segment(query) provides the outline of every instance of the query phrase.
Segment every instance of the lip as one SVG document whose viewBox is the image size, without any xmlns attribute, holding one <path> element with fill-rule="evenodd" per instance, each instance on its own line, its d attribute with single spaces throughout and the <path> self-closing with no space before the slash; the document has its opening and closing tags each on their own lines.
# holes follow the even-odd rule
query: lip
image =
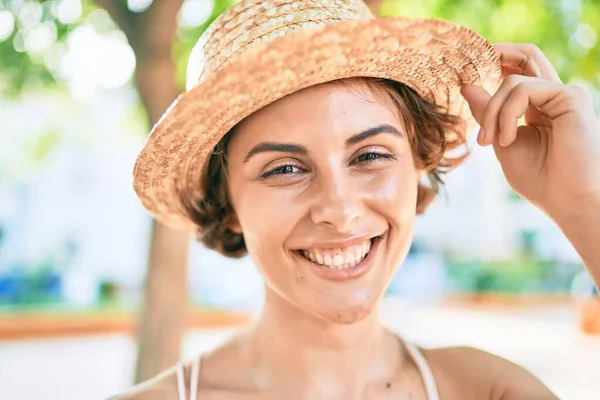
<svg viewBox="0 0 600 400">
<path fill-rule="evenodd" d="M 305 247 L 295 249 L 294 251 L 298 251 L 316 249 L 323 249 L 321 250 L 334 249 L 348 247 L 359 243 L 366 240 L 371 240 L 378 237 L 382 237 L 386 232 L 380 234 L 360 235 L 355 236 L 341 240 L 337 240 L 326 242 L 321 242 L 317 244 L 312 245 L 308 245 Z"/>
<path fill-rule="evenodd" d="M 372 267 L 380 247 L 381 242 L 386 238 L 386 232 L 385 234 L 371 238 L 372 242 L 370 250 L 367 256 L 358 264 L 350 268 L 340 269 L 331 268 L 324 266 L 320 266 L 307 259 L 298 252 L 300 251 L 293 251 L 294 256 L 298 257 L 303 264 L 307 266 L 310 271 L 319 277 L 327 280 L 336 281 L 341 281 L 357 279 L 365 275 Z M 355 243 L 364 240 L 364 236 L 363 238 L 355 240 Z M 343 243 L 351 243 L 347 241 Z"/>
</svg>

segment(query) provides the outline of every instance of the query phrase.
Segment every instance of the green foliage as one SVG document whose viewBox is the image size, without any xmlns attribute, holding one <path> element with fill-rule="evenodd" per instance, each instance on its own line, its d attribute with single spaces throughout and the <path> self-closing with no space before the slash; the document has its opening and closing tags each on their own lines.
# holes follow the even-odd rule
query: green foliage
<svg viewBox="0 0 600 400">
<path fill-rule="evenodd" d="M 91 24 L 99 32 L 114 30 L 114 24 L 107 27 L 97 23 L 98 6 L 92 0 L 81 0 L 81 11 L 78 17 L 66 22 L 57 11 L 58 7 L 62 0 L 0 0 L 0 13 L 10 13 L 14 23 L 14 28 L 11 34 L 3 40 L 0 37 L 0 95 L 14 96 L 26 90 L 30 90 L 42 87 L 60 85 L 63 80 L 52 64 L 64 49 L 70 34 L 75 29 L 83 24 Z M 214 0 L 213 10 L 209 19 L 200 26 L 192 28 L 179 27 L 178 32 L 178 39 L 174 47 L 174 57 L 177 68 L 177 80 L 180 86 L 184 86 L 186 63 L 192 48 L 197 39 L 210 23 L 226 9 L 233 4 L 235 0 Z M 53 35 L 52 42 L 44 49 L 35 51 L 27 48 L 26 43 L 28 35 L 43 23 L 53 32 L 57 33 Z"/>
<path fill-rule="evenodd" d="M 555 260 L 546 260 L 521 254 L 517 254 L 513 257 L 502 260 L 486 261 L 478 259 L 474 260 L 453 260 L 448 262 L 448 272 L 455 289 L 460 292 L 485 293 L 568 293 L 573 279 L 584 267 L 579 264 L 568 264 L 559 262 Z"/>
<path fill-rule="evenodd" d="M 59 51 L 61 46 L 64 45 L 71 31 L 78 26 L 93 7 L 87 2 L 83 3 L 81 16 L 72 22 L 64 23 L 57 17 L 56 12 L 58 1 L 48 0 L 0 0 L 0 10 L 6 19 L 9 13 L 14 23 L 14 27 L 11 34 L 3 40 L 0 40 L 0 93 L 7 95 L 17 95 L 24 90 L 59 84 L 56 76 L 47 65 L 52 52 Z M 43 24 L 51 31 L 50 42 L 46 50 L 28 51 L 26 44 L 27 36 Z"/>
<path fill-rule="evenodd" d="M 524 0 L 425 0 L 412 2 L 393 0 L 386 0 L 381 13 L 388 16 L 427 17 L 449 20 L 474 30 L 493 43 L 508 42 L 535 43 L 542 49 L 556 68 L 563 81 L 580 80 L 586 81 L 598 90 L 600 89 L 600 48 L 597 44 L 600 34 L 600 3 L 596 0 Z"/>
<path fill-rule="evenodd" d="M 192 49 L 198 38 L 213 21 L 228 8 L 236 2 L 233 0 L 214 0 L 213 10 L 209 19 L 203 25 L 190 29 L 179 29 L 178 36 L 178 42 L 174 45 L 175 61 L 176 59 L 177 82 L 180 87 L 185 87 L 185 78 L 187 66 L 187 62 Z"/>
<path fill-rule="evenodd" d="M 51 154 L 53 149 L 59 144 L 61 136 L 59 131 L 54 129 L 55 130 L 49 130 L 45 132 L 32 143 L 30 145 L 29 153 L 34 163 L 38 164 L 42 162 Z"/>
<path fill-rule="evenodd" d="M 434 0 L 408 1 L 388 0 L 383 4 L 382 15 L 391 16 L 430 17 L 450 20 L 473 29 L 492 42 L 529 42 L 538 44 L 551 60 L 564 80 L 576 79 L 586 81 L 600 91 L 600 47 L 596 43 L 600 35 L 600 2 L 593 0 L 568 1 L 564 0 L 532 0 L 527 2 L 519 0 Z M 11 35 L 0 41 L 0 94 L 15 95 L 24 90 L 41 86 L 61 84 L 61 78 L 52 67 L 52 61 L 64 46 L 71 32 L 77 27 L 89 21 L 90 13 L 99 8 L 90 0 L 82 0 L 80 14 L 72 19 L 59 18 L 58 7 L 63 0 L 0 0 L 0 13 L 9 12 L 16 23 Z M 214 0 L 212 15 L 203 25 L 193 28 L 180 28 L 174 48 L 174 56 L 177 67 L 177 82 L 183 87 L 187 59 L 196 40 L 211 22 L 236 0 Z M 42 51 L 31 51 L 26 47 L 27 36 L 41 24 L 45 24 L 55 33 L 53 43 Z"/>
</svg>

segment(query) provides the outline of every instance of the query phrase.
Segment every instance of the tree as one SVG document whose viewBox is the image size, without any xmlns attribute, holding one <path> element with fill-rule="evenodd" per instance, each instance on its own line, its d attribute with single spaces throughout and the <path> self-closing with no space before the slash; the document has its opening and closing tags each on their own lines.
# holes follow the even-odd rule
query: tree
<svg viewBox="0 0 600 400">
<path fill-rule="evenodd" d="M 112 19 L 125 35 L 133 51 L 136 61 L 134 80 L 142 104 L 147 114 L 148 126 L 154 124 L 179 93 L 185 62 L 195 40 L 214 18 L 231 4 L 228 0 L 215 1 L 211 17 L 198 26 L 180 30 L 181 38 L 177 39 L 179 14 L 184 0 L 164 0 L 146 1 L 146 8 L 137 12 L 131 10 L 123 0 L 95 0 L 96 5 L 107 11 Z M 172 365 L 179 359 L 181 339 L 186 326 L 188 297 L 187 284 L 187 257 L 190 238 L 189 233 L 173 231 L 160 223 L 153 221 L 144 297 L 144 310 L 141 317 L 139 333 L 139 348 L 135 381 L 139 382 L 149 378 Z M 5 95 L 15 95 L 32 87 L 60 85 L 60 77 L 45 61 L 43 52 L 38 49 L 27 49 L 23 42 L 39 26 L 54 31 L 56 44 L 64 43 L 72 31 L 96 8 L 93 3 L 75 1 L 80 7 L 78 18 L 68 18 L 61 14 L 60 7 L 64 0 L 31 1 L 27 2 L 3 0 L 0 9 L 4 18 L 11 18 L 16 28 L 0 42 L 0 63 L 1 73 L 6 83 L 2 89 Z"/>
<path fill-rule="evenodd" d="M 144 306 L 139 333 L 139 348 L 135 381 L 139 382 L 150 378 L 175 363 L 179 357 L 181 340 L 186 326 L 187 292 L 187 260 L 189 233 L 174 231 L 154 220 L 152 227 L 150 250 L 145 289 Z M 123 2 L 112 0 L 96 0 L 97 4 L 106 10 L 126 36 L 136 58 L 135 81 L 142 103 L 147 112 L 149 125 L 154 124 L 178 94 L 180 90 L 176 83 L 175 63 L 172 57 L 173 47 L 176 35 L 177 19 L 183 0 L 155 1 L 151 3 L 147 10 L 140 13 L 131 12 Z"/>
<path fill-rule="evenodd" d="M 174 364 L 179 358 L 181 341 L 186 327 L 188 296 L 187 284 L 188 248 L 190 241 L 190 233 L 173 230 L 156 221 L 153 221 L 144 299 L 144 310 L 142 314 L 139 335 L 139 349 L 136 370 L 136 383 L 150 378 Z M 123 2 L 116 0 L 94 0 L 98 5 L 106 10 L 126 36 L 136 58 L 135 82 L 143 105 L 147 112 L 149 125 L 153 124 L 157 121 L 181 90 L 177 83 L 176 65 L 173 55 L 176 42 L 177 18 L 184 0 L 153 0 L 145 11 L 139 13 L 131 12 Z M 220 1 L 213 10 L 213 19 L 230 3 L 226 1 Z M 185 49 L 188 54 L 194 41 L 189 41 Z M 194 31 L 191 37 L 198 37 L 200 32 Z M 208 21 L 201 28 L 202 32 L 206 28 Z"/>
</svg>

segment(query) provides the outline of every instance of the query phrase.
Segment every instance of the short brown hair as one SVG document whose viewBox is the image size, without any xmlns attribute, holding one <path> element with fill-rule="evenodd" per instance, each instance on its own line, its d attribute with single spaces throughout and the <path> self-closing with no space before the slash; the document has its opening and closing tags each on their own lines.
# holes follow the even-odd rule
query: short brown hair
<svg viewBox="0 0 600 400">
<path fill-rule="evenodd" d="M 351 80 L 363 82 L 378 99 L 387 103 L 392 102 L 392 106 L 397 108 L 405 126 L 409 132 L 409 139 L 414 153 L 416 166 L 428 172 L 429 185 L 418 184 L 418 189 L 416 213 L 421 214 L 434 199 L 443 183 L 441 176 L 459 165 L 468 155 L 467 149 L 460 155 L 451 157 L 448 153 L 466 144 L 464 136 L 464 121 L 457 117 L 449 114 L 442 108 L 421 98 L 415 91 L 403 84 L 389 80 L 373 78 L 357 78 Z M 208 247 L 230 257 L 241 257 L 247 253 L 243 235 L 232 231 L 228 222 L 232 215 L 233 210 L 228 198 L 227 179 L 227 154 L 228 144 L 237 128 L 235 127 L 227 133 L 215 148 L 209 163 L 203 191 L 205 195 L 202 199 L 181 198 L 181 202 L 188 216 L 198 226 L 198 239 Z M 348 86 L 349 80 L 335 81 Z"/>
</svg>

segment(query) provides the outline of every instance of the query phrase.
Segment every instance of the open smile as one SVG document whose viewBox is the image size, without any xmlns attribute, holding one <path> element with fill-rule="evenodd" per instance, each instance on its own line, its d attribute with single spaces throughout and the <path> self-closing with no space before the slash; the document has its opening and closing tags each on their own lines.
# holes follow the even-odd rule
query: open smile
<svg viewBox="0 0 600 400">
<path fill-rule="evenodd" d="M 326 279 L 337 280 L 356 279 L 363 275 L 369 270 L 372 265 L 380 244 L 386 234 L 364 239 L 354 244 L 348 246 L 336 248 L 315 248 L 299 250 L 293 252 L 311 265 L 313 272 Z"/>
</svg>

